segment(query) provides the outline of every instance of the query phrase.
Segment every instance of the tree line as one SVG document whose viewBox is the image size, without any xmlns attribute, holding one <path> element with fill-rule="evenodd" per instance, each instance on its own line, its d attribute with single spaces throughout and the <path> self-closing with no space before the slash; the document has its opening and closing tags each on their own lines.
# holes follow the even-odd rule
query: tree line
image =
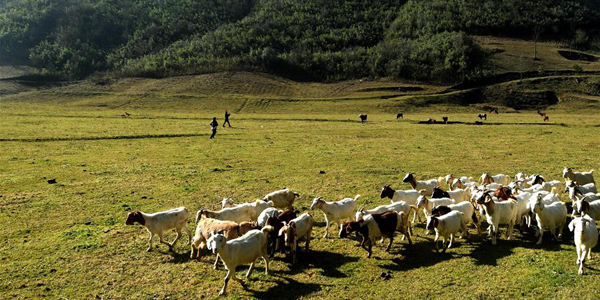
<svg viewBox="0 0 600 300">
<path fill-rule="evenodd" d="M 480 77 L 491 71 L 486 63 L 486 54 L 470 36 L 486 35 L 555 40 L 567 43 L 576 48 L 600 50 L 600 42 L 597 38 L 600 21 L 600 4 L 590 0 L 292 0 L 0 0 L 0 63 L 23 63 L 38 67 L 42 73 L 67 78 L 82 78 L 99 71 L 119 76 L 163 77 L 231 70 L 261 71 L 306 80 L 340 80 L 354 78 L 386 76 L 436 82 L 454 82 Z"/>
</svg>

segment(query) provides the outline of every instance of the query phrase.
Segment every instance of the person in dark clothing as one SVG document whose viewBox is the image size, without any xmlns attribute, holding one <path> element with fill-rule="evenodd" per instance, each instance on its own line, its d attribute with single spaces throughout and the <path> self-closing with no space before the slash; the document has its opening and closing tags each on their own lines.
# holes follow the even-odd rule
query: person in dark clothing
<svg viewBox="0 0 600 300">
<path fill-rule="evenodd" d="M 228 112 L 226 109 L 224 122 L 223 125 L 224 128 L 226 123 L 230 126 L 228 127 L 232 127 L 230 123 L 229 118 L 232 115 L 229 113 Z"/>
<path fill-rule="evenodd" d="M 210 139 L 213 139 L 215 136 L 217 131 L 218 125 L 216 118 L 217 117 L 213 117 L 212 122 L 211 121 L 210 125 L 212 129 L 212 136 L 211 134 Z"/>
</svg>

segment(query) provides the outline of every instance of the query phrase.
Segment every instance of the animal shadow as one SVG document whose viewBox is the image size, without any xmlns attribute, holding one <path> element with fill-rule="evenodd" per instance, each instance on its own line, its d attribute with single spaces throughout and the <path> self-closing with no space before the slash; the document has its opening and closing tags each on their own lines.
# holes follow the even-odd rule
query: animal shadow
<svg viewBox="0 0 600 300">
<path fill-rule="evenodd" d="M 323 285 L 322 284 L 308 283 L 302 283 L 290 278 L 277 276 L 281 280 L 273 280 L 276 284 L 275 286 L 265 291 L 253 290 L 246 286 L 245 289 L 252 293 L 253 297 L 260 299 L 297 299 L 310 294 L 321 290 Z"/>
<path fill-rule="evenodd" d="M 340 271 L 338 269 L 345 264 L 358 261 L 358 257 L 347 256 L 339 253 L 325 251 L 321 251 L 309 249 L 308 253 L 304 252 L 303 247 L 298 247 L 297 258 L 297 264 L 291 266 L 292 259 L 291 255 L 283 259 L 285 262 L 289 263 L 290 271 L 285 274 L 295 275 L 302 272 L 306 269 L 320 269 L 323 276 L 337 278 L 343 278 L 348 276 Z"/>
</svg>

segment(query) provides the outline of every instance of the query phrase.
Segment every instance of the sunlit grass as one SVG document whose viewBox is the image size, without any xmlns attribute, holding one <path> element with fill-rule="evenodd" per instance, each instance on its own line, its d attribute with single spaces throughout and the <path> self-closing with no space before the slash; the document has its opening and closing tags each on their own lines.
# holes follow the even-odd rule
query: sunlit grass
<svg viewBox="0 0 600 300">
<path fill-rule="evenodd" d="M 552 114 L 552 125 L 510 125 L 514 123 L 541 123 L 541 118 L 533 112 L 491 115 L 488 122 L 504 125 L 422 125 L 415 122 L 447 115 L 451 121 L 474 122 L 477 117 L 469 110 L 434 108 L 407 114 L 404 120 L 395 120 L 395 113 L 384 113 L 373 103 L 366 126 L 358 123 L 361 101 L 353 101 L 340 112 L 327 111 L 333 101 L 300 103 L 279 109 L 233 113 L 233 128 L 220 128 L 216 140 L 208 140 L 210 116 L 220 116 L 227 105 L 243 104 L 244 98 L 226 97 L 215 106 L 187 101 L 167 103 L 140 101 L 139 107 L 111 108 L 94 105 L 111 99 L 82 98 L 79 102 L 1 102 L 0 139 L 13 140 L 0 142 L 0 236 L 0 257 L 4 271 L 0 273 L 0 293 L 6 298 L 118 298 L 216 298 L 226 271 L 212 269 L 212 255 L 205 254 L 200 262 L 190 260 L 187 246 L 181 241 L 170 254 L 163 244 L 146 254 L 147 232 L 140 226 L 125 226 L 124 219 L 129 210 L 157 211 L 183 205 L 194 212 L 201 207 L 217 208 L 220 198 L 227 196 L 239 201 L 251 201 L 285 185 L 302 194 L 295 207 L 305 212 L 316 195 L 331 201 L 361 193 L 360 205 L 370 207 L 388 202 L 379 198 L 380 186 L 390 183 L 395 188 L 409 188 L 400 182 L 405 172 L 416 172 L 421 179 L 452 174 L 477 176 L 484 172 L 513 174 L 517 172 L 542 173 L 549 179 L 559 179 L 562 166 L 597 170 L 600 160 L 598 145 L 600 117 L 595 114 Z M 572 241 L 558 243 L 546 238 L 542 248 L 535 247 L 530 236 L 517 235 L 516 241 L 501 240 L 496 248 L 476 237 L 471 245 L 460 239 L 447 254 L 436 254 L 430 236 L 424 236 L 424 227 L 418 224 L 414 247 L 397 238 L 390 254 L 377 245 L 371 260 L 354 240 L 322 239 L 324 227 L 322 212 L 312 212 L 317 221 L 309 256 L 301 252 L 296 267 L 279 255 L 272 265 L 273 274 L 265 276 L 260 262 L 246 290 L 230 281 L 229 298 L 375 298 L 400 299 L 445 297 L 455 299 L 569 298 L 574 295 L 593 299 L 600 283 L 597 263 L 591 260 L 587 276 L 578 277 Z M 385 282 L 379 275 L 390 270 L 393 278 Z M 57 185 L 45 182 L 55 177 Z M 114 139 L 126 136 L 138 136 L 131 139 Z M 132 117 L 120 116 L 127 110 Z"/>
</svg>

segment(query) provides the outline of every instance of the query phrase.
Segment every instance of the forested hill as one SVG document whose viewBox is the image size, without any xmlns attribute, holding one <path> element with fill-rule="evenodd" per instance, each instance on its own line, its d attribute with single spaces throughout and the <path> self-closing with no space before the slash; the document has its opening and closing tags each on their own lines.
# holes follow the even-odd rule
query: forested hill
<svg viewBox="0 0 600 300">
<path fill-rule="evenodd" d="M 486 75 L 495 70 L 485 62 L 487 54 L 470 36 L 485 35 L 558 41 L 573 48 L 600 51 L 600 3 L 594 0 L 291 0 L 0 0 L 0 64 L 25 64 L 39 68 L 43 73 L 70 79 L 82 78 L 99 71 L 122 76 L 162 77 L 232 70 L 264 71 L 295 78 L 311 80 L 338 80 L 371 76 L 386 76 L 435 82 L 457 82 Z"/>
</svg>

